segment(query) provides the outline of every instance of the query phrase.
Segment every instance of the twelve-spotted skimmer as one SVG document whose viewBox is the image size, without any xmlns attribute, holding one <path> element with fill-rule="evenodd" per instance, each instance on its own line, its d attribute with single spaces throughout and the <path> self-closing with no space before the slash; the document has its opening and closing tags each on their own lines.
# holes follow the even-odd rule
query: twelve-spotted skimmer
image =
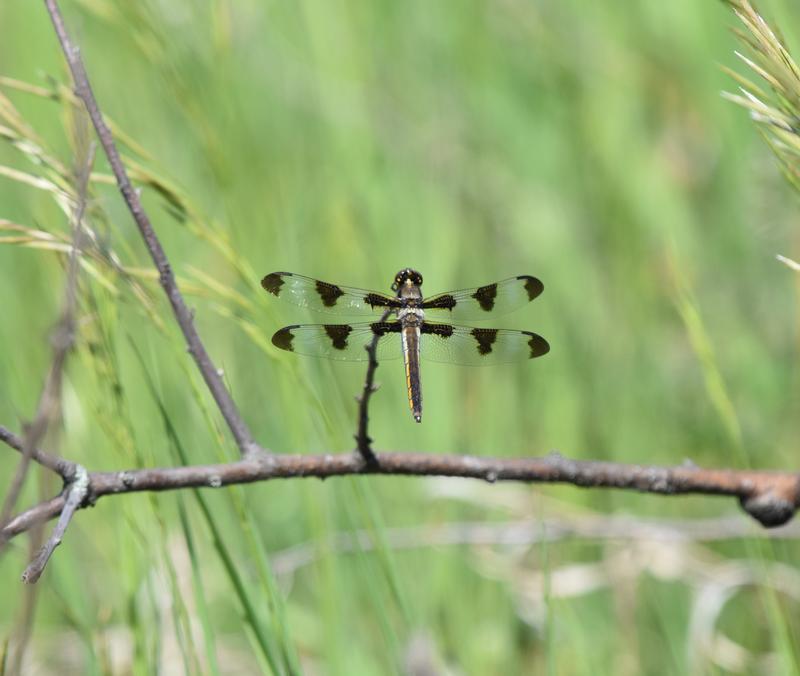
<svg viewBox="0 0 800 676">
<path fill-rule="evenodd" d="M 422 405 L 419 358 L 440 362 L 474 365 L 505 363 L 542 356 L 550 350 L 547 341 L 537 334 L 525 331 L 459 326 L 429 320 L 428 315 L 457 319 L 486 319 L 518 309 L 541 294 L 544 285 L 535 277 L 523 275 L 479 287 L 445 293 L 423 298 L 421 291 L 422 277 L 417 271 L 407 268 L 398 272 L 391 287 L 397 296 L 362 289 L 337 285 L 288 272 L 271 272 L 261 280 L 262 287 L 269 293 L 301 307 L 348 316 L 353 315 L 383 315 L 380 319 L 368 323 L 292 325 L 280 329 L 272 336 L 272 343 L 279 348 L 305 355 L 355 361 L 368 360 L 367 347 L 377 338 L 376 357 L 380 360 L 404 355 L 409 405 L 416 421 L 421 423 Z M 403 351 L 398 350 L 394 336 L 399 336 Z"/>
</svg>

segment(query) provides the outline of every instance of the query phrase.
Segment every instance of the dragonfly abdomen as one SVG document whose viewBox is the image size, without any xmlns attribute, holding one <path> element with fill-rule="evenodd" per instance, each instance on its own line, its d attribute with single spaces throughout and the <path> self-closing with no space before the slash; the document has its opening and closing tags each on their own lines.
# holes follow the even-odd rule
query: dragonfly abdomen
<svg viewBox="0 0 800 676">
<path fill-rule="evenodd" d="M 421 422 L 422 408 L 422 399 L 420 369 L 420 327 L 423 319 L 415 311 L 409 311 L 400 318 L 403 325 L 402 332 L 403 351 L 406 373 L 407 391 L 410 409 L 416 422 Z"/>
</svg>

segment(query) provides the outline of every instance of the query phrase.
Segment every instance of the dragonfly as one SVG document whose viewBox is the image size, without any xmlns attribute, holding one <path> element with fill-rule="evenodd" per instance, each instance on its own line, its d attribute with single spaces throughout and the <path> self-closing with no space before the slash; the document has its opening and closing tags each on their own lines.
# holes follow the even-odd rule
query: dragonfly
<svg viewBox="0 0 800 676">
<path fill-rule="evenodd" d="M 419 423 L 422 418 L 422 399 L 420 360 L 467 365 L 485 365 L 516 362 L 543 356 L 550 350 L 549 344 L 541 335 L 527 331 L 452 325 L 449 320 L 485 320 L 519 309 L 540 295 L 544 288 L 541 280 L 529 275 L 520 275 L 482 286 L 422 297 L 423 276 L 415 270 L 405 267 L 395 275 L 391 288 L 395 295 L 331 283 L 290 272 L 273 272 L 263 277 L 260 283 L 267 293 L 300 307 L 345 317 L 371 314 L 372 321 L 357 323 L 302 324 L 285 326 L 272 335 L 272 344 L 280 349 L 303 355 L 349 361 L 365 361 L 369 359 L 368 349 L 375 340 L 375 355 L 378 362 L 402 356 L 404 360 L 408 400 L 413 417 Z"/>
</svg>

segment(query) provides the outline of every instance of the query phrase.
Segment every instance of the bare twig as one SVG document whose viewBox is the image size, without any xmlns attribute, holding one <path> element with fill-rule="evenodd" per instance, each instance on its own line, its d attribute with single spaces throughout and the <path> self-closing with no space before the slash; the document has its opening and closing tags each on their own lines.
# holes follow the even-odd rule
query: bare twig
<svg viewBox="0 0 800 676">
<path fill-rule="evenodd" d="M 37 581 L 55 549 L 61 542 L 67 527 L 75 511 L 80 508 L 87 495 L 89 487 L 89 475 L 85 468 L 77 464 L 74 479 L 65 491 L 64 506 L 52 534 L 40 551 L 25 570 L 22 576 L 22 581 L 31 584 Z"/>
<path fill-rule="evenodd" d="M 581 487 L 612 488 L 667 495 L 695 494 L 732 496 L 738 498 L 744 510 L 765 527 L 780 526 L 791 519 L 800 503 L 800 475 L 786 472 L 713 469 L 705 469 L 690 465 L 668 467 L 571 460 L 558 454 L 537 458 L 498 458 L 415 453 L 380 452 L 378 464 L 368 463 L 359 454 L 293 455 L 252 454 L 249 458 L 226 464 L 89 473 L 90 487 L 82 507 L 93 503 L 102 496 L 143 491 L 160 491 L 194 487 L 216 487 L 277 479 L 363 475 L 440 476 L 481 479 L 487 481 L 513 481 L 533 483 L 564 483 Z M 16 516 L 0 533 L 0 537 L 9 538 L 27 530 L 35 524 L 59 516 L 67 499 L 61 494 Z"/>
<path fill-rule="evenodd" d="M 247 425 L 242 418 L 220 375 L 207 352 L 194 326 L 192 315 L 176 283 L 170 263 L 124 167 L 110 130 L 104 120 L 94 95 L 79 51 L 69 37 L 56 0 L 45 0 L 46 6 L 67 61 L 75 84 L 76 95 L 83 101 L 94 126 L 126 204 L 138 227 L 154 263 L 159 272 L 159 281 L 167 296 L 191 354 L 234 438 L 242 456 L 246 457 L 252 452 L 260 452 Z"/>
<path fill-rule="evenodd" d="M 67 321 L 61 321 L 55 335 L 53 360 L 40 398 L 36 416 L 27 429 L 19 449 L 22 456 L 5 498 L 0 516 L 0 525 L 6 524 L 13 510 L 24 482 L 31 461 L 34 455 L 34 449 L 40 444 L 46 433 L 50 422 L 58 409 L 63 369 L 70 343 L 65 337 L 71 325 L 71 318 Z M 71 315 L 64 313 L 64 319 Z M 4 542 L 0 536 L 0 546 Z"/>
<path fill-rule="evenodd" d="M 66 482 L 71 481 L 75 473 L 76 464 L 63 458 L 48 453 L 36 447 L 32 447 L 30 453 L 30 458 L 39 464 L 60 475 Z M 12 448 L 22 453 L 24 448 L 24 440 L 0 424 L 0 440 Z"/>
<path fill-rule="evenodd" d="M 374 333 L 370 344 L 365 347 L 369 355 L 367 371 L 362 392 L 357 399 L 359 405 L 357 434 L 355 436 L 358 451 L 366 463 L 373 465 L 379 462 L 371 447 L 372 440 L 368 433 L 368 412 L 369 400 L 374 392 L 378 389 L 374 382 L 375 371 L 379 365 L 376 356 L 377 346 L 379 335 Z M 384 322 L 392 311 L 386 310 L 378 322 Z"/>
</svg>

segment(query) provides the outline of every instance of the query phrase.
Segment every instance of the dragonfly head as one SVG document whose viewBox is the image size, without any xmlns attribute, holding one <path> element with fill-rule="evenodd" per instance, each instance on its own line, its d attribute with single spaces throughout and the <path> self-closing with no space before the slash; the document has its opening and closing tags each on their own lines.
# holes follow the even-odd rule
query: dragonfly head
<svg viewBox="0 0 800 676">
<path fill-rule="evenodd" d="M 409 287 L 413 285 L 417 286 L 421 286 L 423 282 L 422 274 L 410 268 L 406 268 L 399 271 L 396 275 L 393 283 L 391 289 L 396 292 L 400 290 L 403 286 Z"/>
</svg>

